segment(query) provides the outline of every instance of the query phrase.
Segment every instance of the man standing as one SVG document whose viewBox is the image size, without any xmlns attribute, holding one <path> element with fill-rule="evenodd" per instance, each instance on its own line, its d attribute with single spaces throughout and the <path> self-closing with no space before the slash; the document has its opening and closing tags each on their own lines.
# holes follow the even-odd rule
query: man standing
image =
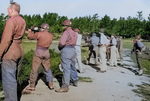
<svg viewBox="0 0 150 101">
<path fill-rule="evenodd" d="M 118 50 L 120 60 L 118 61 L 122 62 L 123 60 L 123 43 L 121 38 L 119 37 L 117 37 L 117 46 L 116 46 Z"/>
<path fill-rule="evenodd" d="M 46 76 L 46 80 L 48 83 L 49 88 L 50 90 L 54 89 L 53 84 L 53 78 L 52 73 L 50 67 L 50 57 L 49 48 L 51 44 L 53 39 L 53 35 L 49 32 L 49 25 L 45 23 L 44 22 L 41 26 L 40 32 L 32 33 L 31 29 L 28 30 L 28 39 L 31 40 L 37 39 L 37 45 L 34 56 L 33 55 L 32 68 L 30 76 L 30 84 L 22 91 L 24 92 L 28 92 L 29 90 L 29 92 L 33 90 L 35 90 L 35 83 L 37 79 L 38 74 L 38 70 L 41 64 L 42 64 L 42 65 L 44 69 L 44 73 Z"/>
<path fill-rule="evenodd" d="M 135 38 L 136 39 L 132 42 L 134 42 L 134 46 L 132 52 L 131 50 L 131 54 L 133 52 L 135 52 L 136 56 L 137 63 L 139 70 L 139 75 L 142 75 L 143 73 L 142 59 L 150 59 L 150 51 L 140 40 L 141 36 L 140 35 L 136 35 Z"/>
<path fill-rule="evenodd" d="M 117 67 L 117 47 L 116 49 L 117 42 L 114 36 L 115 35 L 111 35 L 111 43 L 110 41 L 111 51 L 110 62 L 110 66 L 114 66 Z"/>
<path fill-rule="evenodd" d="M 63 68 L 63 72 L 62 85 L 60 89 L 54 90 L 59 93 L 65 92 L 68 92 L 70 83 L 70 80 L 72 80 L 73 85 L 76 86 L 77 86 L 78 76 L 77 77 L 77 72 L 75 66 L 75 57 L 76 59 L 75 51 L 75 47 L 77 39 L 77 35 L 72 29 L 72 24 L 70 20 L 66 20 L 63 22 L 64 30 L 65 30 L 60 40 L 60 44 L 59 46 L 64 48 L 61 51 L 61 57 L 62 63 L 61 63 Z"/>
<path fill-rule="evenodd" d="M 17 88 L 16 71 L 20 69 L 23 58 L 23 48 L 21 42 L 22 44 L 22 40 L 25 30 L 26 24 L 25 20 L 21 17 L 19 16 L 20 10 L 20 5 L 14 2 L 12 2 L 9 7 L 8 10 L 8 16 L 10 17 L 7 21 L 5 27 L 2 37 L 0 45 L 0 58 L 2 61 L 2 77 L 3 89 L 5 97 L 5 101 L 17 101 Z"/>
<path fill-rule="evenodd" d="M 96 71 L 99 72 L 103 73 L 107 71 L 106 58 L 106 45 L 108 45 L 108 40 L 106 36 L 104 34 L 104 28 L 101 28 L 100 31 L 101 36 L 100 37 L 100 61 L 101 59 L 100 64 L 101 62 L 100 66 L 100 70 Z"/>
<path fill-rule="evenodd" d="M 81 56 L 81 45 L 82 35 L 78 33 L 81 31 L 77 28 L 74 29 L 74 30 L 77 34 L 78 36 L 75 48 L 76 50 L 76 65 L 75 65 L 77 70 L 78 68 L 81 74 L 82 73 L 84 72 L 82 67 Z"/>
<path fill-rule="evenodd" d="M 93 51 L 94 56 L 95 64 L 98 65 L 98 49 L 99 37 L 96 36 L 96 33 L 93 33 L 91 38 L 88 40 L 87 41 L 91 42 L 92 45 L 90 49 L 91 49 L 90 51 L 91 53 L 89 54 L 88 63 L 90 62 L 90 55 L 92 54 Z M 92 47 L 93 47 L 94 48 L 92 48 Z M 91 52 L 91 51 L 92 51 L 92 52 Z"/>
</svg>

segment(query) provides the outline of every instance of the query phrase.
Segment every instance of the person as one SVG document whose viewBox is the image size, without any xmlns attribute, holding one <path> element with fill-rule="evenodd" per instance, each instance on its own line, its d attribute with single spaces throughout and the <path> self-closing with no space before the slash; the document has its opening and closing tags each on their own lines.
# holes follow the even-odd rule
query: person
<svg viewBox="0 0 150 101">
<path fill-rule="evenodd" d="M 140 75 L 144 74 L 143 73 L 142 59 L 150 59 L 150 52 L 149 48 L 146 47 L 140 40 L 141 36 L 140 35 L 136 35 L 134 41 L 133 39 L 134 46 L 131 52 L 131 53 L 135 52 L 136 56 L 137 63 L 139 70 L 138 74 L 139 72 L 139 76 Z"/>
<path fill-rule="evenodd" d="M 74 31 L 76 32 L 78 36 L 75 48 L 76 52 L 75 50 L 76 54 L 76 65 L 75 65 L 77 70 L 78 68 L 80 73 L 84 73 L 84 71 L 82 67 L 81 56 L 81 45 L 82 35 L 78 33 L 81 31 L 77 28 L 75 28 Z"/>
<path fill-rule="evenodd" d="M 96 36 L 96 33 L 93 33 L 91 38 L 88 40 L 86 41 L 91 42 L 91 46 L 89 48 L 90 51 L 89 58 L 87 59 L 89 64 L 90 61 L 90 58 L 92 54 L 93 51 L 95 63 L 97 65 L 99 65 L 98 60 L 98 49 L 99 37 Z"/>
<path fill-rule="evenodd" d="M 76 56 L 75 51 L 75 47 L 78 35 L 77 37 L 77 33 L 75 33 L 72 29 L 72 24 L 70 20 L 66 20 L 63 22 L 64 30 L 66 31 L 64 31 L 62 36 L 61 37 L 59 47 L 63 47 L 59 49 L 61 49 L 61 64 L 63 68 L 63 71 L 62 84 L 61 88 L 56 90 L 55 91 L 59 93 L 66 92 L 68 92 L 70 83 L 70 80 L 72 80 L 73 85 L 76 86 L 77 86 L 78 78 L 77 72 L 75 66 L 75 60 Z"/>
<path fill-rule="evenodd" d="M 33 57 L 32 65 L 32 69 L 30 75 L 30 81 L 29 85 L 27 85 L 23 91 L 23 93 L 30 93 L 35 90 L 35 85 L 37 78 L 38 74 L 38 70 L 41 64 L 42 64 L 42 65 L 44 69 L 44 73 L 46 76 L 46 81 L 48 82 L 48 86 L 50 90 L 53 90 L 54 89 L 53 84 L 53 78 L 52 73 L 50 67 L 50 57 L 49 48 L 51 44 L 53 39 L 53 35 L 49 32 L 49 25 L 47 23 L 43 23 L 40 27 L 41 27 L 40 32 L 32 33 L 31 29 L 28 30 L 28 39 L 31 40 L 35 40 L 36 38 L 37 42 L 37 46 Z"/>
<path fill-rule="evenodd" d="M 100 44 L 100 51 L 99 49 L 100 53 L 100 61 L 101 59 L 100 64 L 100 70 L 96 71 L 99 72 L 103 73 L 107 71 L 106 58 L 106 46 L 109 42 L 107 41 L 109 41 L 105 35 L 104 34 L 104 28 L 100 28 L 100 33 L 101 37 L 100 35 L 100 41 L 99 46 Z"/>
<path fill-rule="evenodd" d="M 20 11 L 20 6 L 19 4 L 15 2 L 11 2 L 9 8 L 7 9 L 8 11 L 8 16 L 10 17 L 7 21 L 5 26 L 1 40 L 0 47 L 0 59 L 2 62 L 2 79 L 3 89 L 5 97 L 5 101 L 17 101 L 17 74 L 16 76 L 18 70 L 18 74 L 22 63 L 23 58 L 23 54 L 22 39 L 25 32 L 26 24 L 25 20 L 19 15 Z"/>
<path fill-rule="evenodd" d="M 119 56 L 119 60 L 120 58 L 119 62 L 122 62 L 123 60 L 123 42 L 121 38 L 119 37 L 117 37 L 117 45 L 116 46 L 118 50 Z"/>
<path fill-rule="evenodd" d="M 111 35 L 111 42 L 110 43 L 111 47 L 111 51 L 110 62 L 110 66 L 113 66 L 117 67 L 117 47 L 116 49 L 117 42 L 114 36 L 115 35 Z"/>
</svg>

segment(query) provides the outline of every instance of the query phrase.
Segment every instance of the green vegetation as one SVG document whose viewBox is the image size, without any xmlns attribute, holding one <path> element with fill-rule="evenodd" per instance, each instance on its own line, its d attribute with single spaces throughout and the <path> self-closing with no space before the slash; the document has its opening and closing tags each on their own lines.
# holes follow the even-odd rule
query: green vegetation
<svg viewBox="0 0 150 101">
<path fill-rule="evenodd" d="M 132 90 L 136 93 L 138 93 L 136 94 L 144 99 L 141 101 L 150 101 L 150 84 L 144 83 L 141 85 L 137 85 L 138 89 L 136 89 Z"/>
<path fill-rule="evenodd" d="M 82 82 L 93 82 L 91 78 L 89 77 L 79 77 L 79 81 Z"/>
<path fill-rule="evenodd" d="M 18 76 L 18 83 L 21 84 L 25 81 L 28 81 L 29 79 L 30 74 L 32 66 L 32 61 L 34 53 L 34 52 L 35 51 L 31 50 L 25 54 L 24 57 L 24 58 L 21 69 Z M 53 76 L 57 76 L 62 74 L 62 71 L 61 73 L 58 67 L 59 64 L 61 60 L 60 55 L 60 53 L 56 53 L 54 49 L 52 50 L 53 49 L 48 50 L 50 51 L 50 56 L 51 56 L 50 60 L 51 64 L 51 68 L 50 66 Z M 43 72 L 43 69 L 39 69 L 39 73 Z"/>
<path fill-rule="evenodd" d="M 122 17 L 118 20 L 115 18 L 111 19 L 111 17 L 107 15 L 104 15 L 106 16 L 99 18 L 101 17 L 97 14 L 92 15 L 94 16 L 88 15 L 90 16 L 79 17 L 71 18 L 73 29 L 75 28 L 79 28 L 81 33 L 84 37 L 85 33 L 87 35 L 88 33 L 97 32 L 99 31 L 99 28 L 105 28 L 105 32 L 107 36 L 108 35 L 114 34 L 118 36 L 122 36 L 124 38 L 129 38 L 133 37 L 138 34 L 139 34 L 145 39 L 150 40 L 149 34 L 150 36 L 150 29 L 149 31 L 150 25 L 150 17 L 148 17 L 148 20 L 142 19 L 142 10 L 141 12 L 137 12 L 137 17 L 132 17 L 130 16 L 126 18 Z M 53 33 L 54 33 L 56 40 L 60 38 L 59 37 L 56 33 L 61 33 L 63 32 L 62 23 L 63 21 L 69 19 L 65 16 L 60 16 L 56 13 L 46 13 L 41 16 L 40 14 L 32 15 L 21 15 L 25 20 L 27 25 L 26 28 L 27 29 L 31 28 L 32 25 L 39 27 L 43 23 L 48 23 L 50 26 L 50 32 Z M 8 18 L 9 17 L 5 16 L 2 12 L 2 14 L 0 14 L 0 37 L 2 33 L 4 28 L 5 23 Z"/>
</svg>

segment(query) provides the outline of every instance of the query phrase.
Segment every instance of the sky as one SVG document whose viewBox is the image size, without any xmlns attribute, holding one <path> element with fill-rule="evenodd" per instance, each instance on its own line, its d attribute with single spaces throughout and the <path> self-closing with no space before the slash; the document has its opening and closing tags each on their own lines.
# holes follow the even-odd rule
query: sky
<svg viewBox="0 0 150 101">
<path fill-rule="evenodd" d="M 128 16 L 135 17 L 136 17 L 138 11 L 142 11 L 143 13 L 143 17 L 147 20 L 148 17 L 150 13 L 150 0 L 14 0 L 14 2 L 16 2 L 20 4 L 21 6 L 21 11 L 20 13 L 24 15 L 27 14 L 27 15 L 40 14 L 41 16 L 45 13 L 47 12 L 54 13 L 58 13 L 59 16 L 66 16 L 70 19 L 71 18 L 88 16 L 90 15 L 92 16 L 97 13 L 100 19 L 106 15 L 110 16 L 111 19 L 115 18 L 120 19 L 118 18 L 123 17 L 127 18 Z M 9 5 L 9 1 L 11 0 L 0 0 L 0 14 L 3 13 L 6 15 L 7 15 L 7 9 Z"/>
</svg>

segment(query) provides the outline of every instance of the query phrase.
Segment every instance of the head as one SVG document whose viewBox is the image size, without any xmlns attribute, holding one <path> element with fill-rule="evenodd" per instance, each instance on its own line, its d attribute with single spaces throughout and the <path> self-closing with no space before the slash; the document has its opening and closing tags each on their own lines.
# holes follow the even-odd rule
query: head
<svg viewBox="0 0 150 101">
<path fill-rule="evenodd" d="M 135 39 L 140 40 L 141 36 L 140 35 L 136 35 L 135 38 Z"/>
<path fill-rule="evenodd" d="M 10 5 L 7 10 L 8 10 L 8 16 L 11 17 L 18 15 L 19 15 L 20 11 L 20 5 L 18 3 L 14 2 L 13 2 L 11 3 L 10 4 Z"/>
<path fill-rule="evenodd" d="M 103 33 L 104 33 L 104 28 L 100 28 L 100 32 Z"/>
<path fill-rule="evenodd" d="M 62 24 L 63 26 L 64 31 L 65 30 L 70 28 L 71 29 L 72 28 L 72 24 L 70 20 L 65 20 Z"/>
<path fill-rule="evenodd" d="M 80 32 L 81 31 L 77 28 L 75 28 L 74 31 L 79 34 Z"/>
<path fill-rule="evenodd" d="M 112 39 L 116 36 L 113 35 L 111 35 L 111 39 Z"/>
<path fill-rule="evenodd" d="M 96 33 L 93 33 L 92 36 L 96 36 Z"/>
<path fill-rule="evenodd" d="M 40 31 L 49 31 L 49 25 L 47 23 L 43 23 L 40 27 L 41 27 Z"/>
</svg>

